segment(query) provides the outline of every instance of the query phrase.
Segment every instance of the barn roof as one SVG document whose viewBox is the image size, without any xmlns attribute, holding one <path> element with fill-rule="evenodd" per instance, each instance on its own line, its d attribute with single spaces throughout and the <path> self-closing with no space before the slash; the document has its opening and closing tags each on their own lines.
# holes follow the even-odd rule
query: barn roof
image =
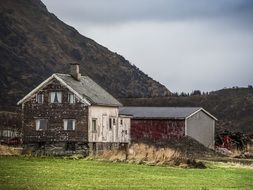
<svg viewBox="0 0 253 190">
<path fill-rule="evenodd" d="M 155 119 L 185 119 L 191 116 L 199 111 L 203 111 L 204 112 L 212 118 L 216 120 L 218 120 L 217 119 L 201 107 L 121 107 L 119 112 L 120 114 L 131 115 L 134 117 L 132 118 Z"/>
<path fill-rule="evenodd" d="M 87 76 L 81 76 L 80 81 L 74 79 L 71 75 L 67 74 L 62 74 L 56 73 L 44 81 L 28 94 L 22 99 L 18 102 L 18 105 L 22 103 L 28 99 L 33 95 L 39 90 L 45 86 L 53 79 L 55 79 L 59 81 L 62 85 L 66 87 L 73 93 L 81 100 L 87 104 L 90 105 L 114 106 L 121 106 L 123 105 L 105 90 L 90 78 Z"/>
</svg>

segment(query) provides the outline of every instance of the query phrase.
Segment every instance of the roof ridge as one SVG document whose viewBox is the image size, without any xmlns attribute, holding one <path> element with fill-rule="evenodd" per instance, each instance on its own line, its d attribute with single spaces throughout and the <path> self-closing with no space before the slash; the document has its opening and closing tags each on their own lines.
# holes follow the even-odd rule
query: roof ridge
<svg viewBox="0 0 253 190">
<path fill-rule="evenodd" d="M 122 108 L 126 107 L 124 108 L 174 108 L 178 109 L 183 108 L 197 108 L 195 109 L 199 108 L 197 109 L 201 108 L 203 108 L 198 106 L 194 107 L 190 107 L 186 106 L 187 107 L 173 106 L 125 106 Z"/>
<path fill-rule="evenodd" d="M 60 75 L 71 76 L 71 74 L 63 73 L 53 73 L 56 75 Z M 91 79 L 88 75 L 81 75 L 81 77 L 90 78 Z"/>
</svg>

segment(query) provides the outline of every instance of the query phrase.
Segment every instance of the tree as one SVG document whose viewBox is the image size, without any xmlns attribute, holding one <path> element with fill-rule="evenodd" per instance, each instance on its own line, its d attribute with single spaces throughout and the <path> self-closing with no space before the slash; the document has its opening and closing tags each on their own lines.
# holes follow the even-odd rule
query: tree
<svg viewBox="0 0 253 190">
<path fill-rule="evenodd" d="M 199 90 L 195 90 L 190 94 L 193 96 L 197 95 L 201 95 L 201 91 Z"/>
</svg>

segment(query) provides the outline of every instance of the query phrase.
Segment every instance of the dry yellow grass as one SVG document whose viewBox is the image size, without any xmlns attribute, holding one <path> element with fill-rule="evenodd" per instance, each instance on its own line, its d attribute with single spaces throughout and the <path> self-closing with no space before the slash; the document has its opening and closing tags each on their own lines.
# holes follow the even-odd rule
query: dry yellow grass
<svg viewBox="0 0 253 190">
<path fill-rule="evenodd" d="M 12 147 L 7 146 L 3 145 L 0 145 L 0 155 L 3 156 L 16 155 L 20 155 L 22 150 L 23 149 Z"/>
<path fill-rule="evenodd" d="M 96 154 L 96 158 L 106 159 L 112 161 L 125 161 L 133 163 L 139 163 L 156 164 L 160 165 L 161 164 L 168 163 L 175 160 L 179 159 L 183 159 L 184 157 L 181 153 L 176 150 L 169 148 L 158 148 L 154 146 L 150 145 L 142 144 L 132 144 L 129 148 L 127 152 L 120 150 L 121 151 L 117 150 L 104 151 L 97 155 Z"/>
</svg>

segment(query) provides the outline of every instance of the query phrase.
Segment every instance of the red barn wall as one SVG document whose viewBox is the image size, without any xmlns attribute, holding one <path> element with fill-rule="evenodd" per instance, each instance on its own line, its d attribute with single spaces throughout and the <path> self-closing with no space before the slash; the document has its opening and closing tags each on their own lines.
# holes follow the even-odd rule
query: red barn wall
<svg viewBox="0 0 253 190">
<path fill-rule="evenodd" d="M 161 142 L 166 141 L 171 138 L 179 138 L 184 136 L 185 134 L 185 120 L 179 120 L 159 119 L 133 119 L 135 118 L 131 119 L 131 131 L 130 129 L 131 135 L 131 141 L 136 142 Z"/>
</svg>

